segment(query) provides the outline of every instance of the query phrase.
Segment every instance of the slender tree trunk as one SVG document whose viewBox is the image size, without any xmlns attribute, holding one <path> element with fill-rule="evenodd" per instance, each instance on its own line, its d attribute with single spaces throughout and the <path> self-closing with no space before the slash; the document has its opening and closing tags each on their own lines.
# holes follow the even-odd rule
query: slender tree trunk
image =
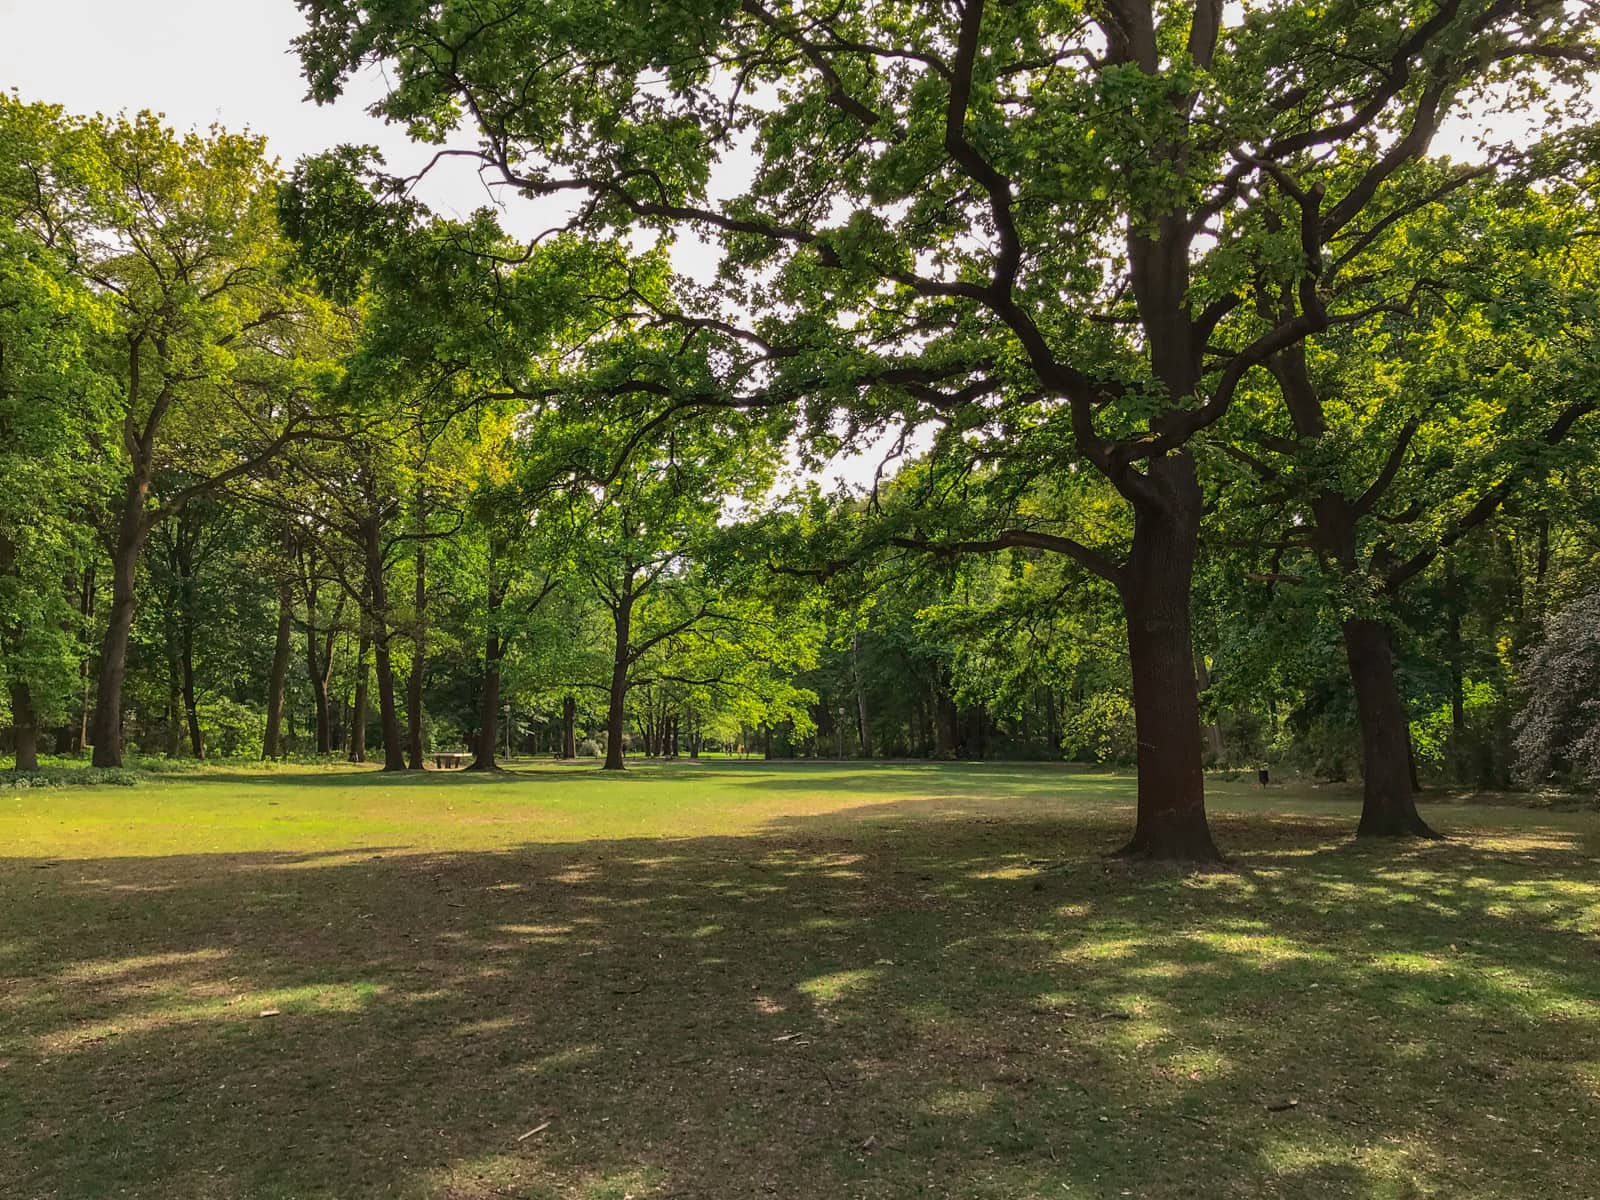
<svg viewBox="0 0 1600 1200">
<path fill-rule="evenodd" d="M 100 668 L 91 736 L 94 748 L 91 763 L 96 767 L 106 768 L 122 766 L 122 696 L 126 674 L 126 661 L 135 609 L 135 591 L 139 561 L 148 533 L 144 513 L 150 490 L 150 465 L 147 459 L 137 460 L 125 490 L 112 556 L 112 596 L 100 652 Z"/>
<path fill-rule="evenodd" d="M 569 760 L 577 758 L 576 719 L 576 699 L 570 695 L 563 698 L 562 715 L 562 757 Z"/>
<path fill-rule="evenodd" d="M 189 752 L 196 758 L 205 758 L 205 739 L 200 731 L 200 707 L 195 700 L 195 651 L 194 582 L 185 577 L 179 590 L 182 600 L 178 615 L 178 665 L 184 691 L 184 723 L 189 729 Z"/>
<path fill-rule="evenodd" d="M 1461 619 L 1458 611 L 1452 611 L 1448 620 L 1448 660 L 1451 691 L 1451 734 L 1449 748 L 1450 779 L 1459 786 L 1468 783 L 1468 774 L 1466 756 L 1467 747 L 1464 706 L 1464 672 L 1463 665 L 1464 651 L 1461 634 Z M 1453 608 L 1456 597 L 1452 594 L 1450 600 Z M 1449 584 L 1451 591 L 1455 591 L 1452 578 Z"/>
<path fill-rule="evenodd" d="M 12 682 L 10 690 L 12 718 L 15 748 L 16 769 L 20 772 L 33 772 L 38 770 L 38 726 L 30 690 L 24 682 Z"/>
<path fill-rule="evenodd" d="M 81 587 L 79 610 L 82 621 L 80 636 L 83 648 L 79 671 L 80 677 L 80 707 L 75 749 L 82 750 L 91 745 L 91 717 L 93 709 L 93 692 L 94 676 L 89 632 L 94 619 L 96 597 L 95 566 L 92 562 L 85 567 Z"/>
<path fill-rule="evenodd" d="M 1390 631 L 1382 621 L 1371 618 L 1352 618 L 1343 622 L 1342 631 L 1354 690 L 1363 743 L 1363 807 L 1357 835 L 1361 837 L 1436 837 L 1435 832 L 1425 823 L 1416 809 L 1411 770 L 1411 751 L 1408 719 L 1395 676 Z"/>
<path fill-rule="evenodd" d="M 389 772 L 405 770 L 404 743 L 396 701 L 395 676 L 391 658 L 388 596 L 384 572 L 380 521 L 376 516 L 363 520 L 363 538 L 366 562 L 366 585 L 370 606 L 369 616 L 379 697 L 380 721 L 384 743 L 384 770 Z"/>
<path fill-rule="evenodd" d="M 1210 834 L 1205 811 L 1200 718 L 1189 611 L 1192 574 L 1198 547 L 1201 495 L 1192 458 L 1183 451 L 1150 462 L 1145 478 L 1162 492 L 1158 500 L 1134 503 L 1135 524 L 1131 548 L 1120 588 L 1127 621 L 1137 741 L 1138 795 L 1135 833 L 1122 853 L 1162 859 L 1210 861 L 1220 857 Z"/>
<path fill-rule="evenodd" d="M 873 751 L 865 686 L 860 661 L 861 634 L 859 630 L 854 633 L 852 641 L 852 667 L 854 676 L 858 738 L 862 757 L 868 759 L 873 758 Z"/>
<path fill-rule="evenodd" d="M 418 541 L 415 548 L 414 607 L 414 650 L 407 688 L 407 715 L 408 721 L 407 742 L 410 770 L 424 769 L 423 750 L 423 688 L 426 657 L 426 542 Z"/>
<path fill-rule="evenodd" d="M 333 748 L 331 709 L 329 690 L 333 631 L 330 630 L 326 656 L 319 656 L 317 615 L 318 587 L 313 583 L 304 580 L 302 584 L 307 616 L 304 625 L 307 676 L 312 689 L 317 753 L 321 755 L 330 754 Z"/>
<path fill-rule="evenodd" d="M 293 598 L 290 582 L 286 579 L 279 583 L 279 608 L 275 648 L 269 679 L 266 727 L 262 757 L 272 759 L 281 758 L 284 752 L 282 725 L 292 647 L 293 621 Z"/>
<path fill-rule="evenodd" d="M 495 758 L 497 745 L 501 682 L 501 666 L 504 648 L 500 635 L 499 616 L 504 590 L 496 575 L 496 563 L 493 542 L 491 538 L 487 566 L 487 631 L 485 640 L 483 681 L 479 701 L 479 722 L 473 770 L 492 771 L 497 769 Z"/>
<path fill-rule="evenodd" d="M 609 693 L 606 757 L 603 770 L 624 770 L 623 740 L 631 645 L 631 613 L 633 601 L 630 579 L 625 583 L 613 615 L 615 634 L 612 676 Z"/>
<path fill-rule="evenodd" d="M 1222 762 L 1224 755 L 1223 731 L 1220 721 L 1211 721 L 1205 725 L 1207 757 L 1212 765 L 1217 765 Z M 1196 649 L 1194 656 L 1196 684 L 1199 693 L 1203 693 L 1212 685 L 1204 655 Z"/>
<path fill-rule="evenodd" d="M 363 610 L 360 620 L 356 681 L 352 706 L 350 737 L 349 761 L 356 763 L 366 763 L 370 665 L 369 658 L 371 646 L 370 623 Z"/>
</svg>

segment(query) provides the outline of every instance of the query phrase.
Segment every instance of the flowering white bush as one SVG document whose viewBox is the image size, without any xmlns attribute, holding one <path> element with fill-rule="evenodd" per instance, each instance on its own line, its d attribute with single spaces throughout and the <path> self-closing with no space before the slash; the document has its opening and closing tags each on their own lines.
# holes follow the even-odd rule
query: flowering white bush
<svg viewBox="0 0 1600 1200">
<path fill-rule="evenodd" d="M 1600 786 L 1600 592 L 1594 592 L 1569 605 L 1548 621 L 1542 639 L 1529 651 L 1521 670 L 1528 699 L 1514 723 L 1518 778 L 1532 786 L 1565 776 L 1574 776 L 1591 785 Z"/>
</svg>

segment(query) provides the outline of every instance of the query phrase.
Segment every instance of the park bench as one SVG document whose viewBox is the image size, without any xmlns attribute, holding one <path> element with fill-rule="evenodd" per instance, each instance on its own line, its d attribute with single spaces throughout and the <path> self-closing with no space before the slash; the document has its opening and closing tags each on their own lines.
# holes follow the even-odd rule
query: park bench
<svg viewBox="0 0 1600 1200">
<path fill-rule="evenodd" d="M 443 752 L 431 754 L 435 769 L 456 769 L 464 767 L 470 762 L 472 756 L 464 752 Z"/>
</svg>

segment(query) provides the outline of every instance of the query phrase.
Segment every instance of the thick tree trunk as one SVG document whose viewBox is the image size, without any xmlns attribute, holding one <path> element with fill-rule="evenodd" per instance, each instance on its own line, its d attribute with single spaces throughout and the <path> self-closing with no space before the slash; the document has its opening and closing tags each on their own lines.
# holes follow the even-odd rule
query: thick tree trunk
<svg viewBox="0 0 1600 1200">
<path fill-rule="evenodd" d="M 279 608 L 275 648 L 269 678 L 266 726 L 262 757 L 272 759 L 281 758 L 284 752 L 282 726 L 292 645 L 293 623 L 293 601 L 290 583 L 285 579 L 279 586 Z"/>
<path fill-rule="evenodd" d="M 135 588 L 139 562 L 148 531 L 144 521 L 144 509 L 149 493 L 149 474 L 136 469 L 128 484 L 112 553 L 112 596 L 100 652 L 100 666 L 94 715 L 91 726 L 92 764 L 99 768 L 121 767 L 123 759 L 122 737 L 122 696 L 126 674 L 126 661 L 135 609 Z"/>
<path fill-rule="evenodd" d="M 422 698 L 426 657 L 426 571 L 425 542 L 419 541 L 416 546 L 414 589 L 414 649 L 407 687 L 407 745 L 410 770 L 424 769 L 423 748 L 423 709 Z"/>
<path fill-rule="evenodd" d="M 10 688 L 13 731 L 15 747 L 15 769 L 20 772 L 33 772 L 38 770 L 38 725 L 30 691 L 26 683 L 14 682 Z"/>
<path fill-rule="evenodd" d="M 1190 589 L 1198 542 L 1201 496 L 1192 459 L 1182 451 L 1151 462 L 1145 478 L 1162 492 L 1159 500 L 1134 503 L 1134 536 L 1120 589 L 1127 619 L 1137 743 L 1138 795 L 1135 833 L 1122 853 L 1160 859 L 1211 861 L 1220 857 L 1211 836 L 1205 812 L 1200 717 L 1190 621 Z"/>
<path fill-rule="evenodd" d="M 561 754 L 564 759 L 575 759 L 577 755 L 576 722 L 576 699 L 570 695 L 563 698 L 562 713 L 562 745 Z"/>
<path fill-rule="evenodd" d="M 498 770 L 496 759 L 501 681 L 500 661 L 501 657 L 498 639 L 492 631 L 486 639 L 484 676 L 479 699 L 479 720 L 474 759 L 471 769 L 481 771 Z"/>
<path fill-rule="evenodd" d="M 369 658 L 371 646 L 370 623 L 364 612 L 360 620 L 356 682 L 352 706 L 349 759 L 353 763 L 366 763 L 370 663 Z"/>
<path fill-rule="evenodd" d="M 628 679 L 630 665 L 631 612 L 633 601 L 630 580 L 624 587 L 613 614 L 615 634 L 612 677 L 609 692 L 606 757 L 603 770 L 624 770 L 623 740 Z"/>
<path fill-rule="evenodd" d="M 1416 808 L 1411 771 L 1411 751 L 1408 719 L 1394 670 L 1390 631 L 1380 619 L 1352 618 L 1343 622 L 1342 631 L 1355 695 L 1363 746 L 1363 806 L 1357 837 L 1438 837 L 1422 819 Z"/>
</svg>

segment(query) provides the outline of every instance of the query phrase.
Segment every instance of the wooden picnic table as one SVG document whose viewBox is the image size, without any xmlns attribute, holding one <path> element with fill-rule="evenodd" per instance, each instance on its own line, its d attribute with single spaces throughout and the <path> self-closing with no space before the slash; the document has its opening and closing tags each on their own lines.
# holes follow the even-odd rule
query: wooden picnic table
<svg viewBox="0 0 1600 1200">
<path fill-rule="evenodd" d="M 464 767 L 470 762 L 472 756 L 464 752 L 441 752 L 430 755 L 436 769 L 456 769 Z"/>
</svg>

